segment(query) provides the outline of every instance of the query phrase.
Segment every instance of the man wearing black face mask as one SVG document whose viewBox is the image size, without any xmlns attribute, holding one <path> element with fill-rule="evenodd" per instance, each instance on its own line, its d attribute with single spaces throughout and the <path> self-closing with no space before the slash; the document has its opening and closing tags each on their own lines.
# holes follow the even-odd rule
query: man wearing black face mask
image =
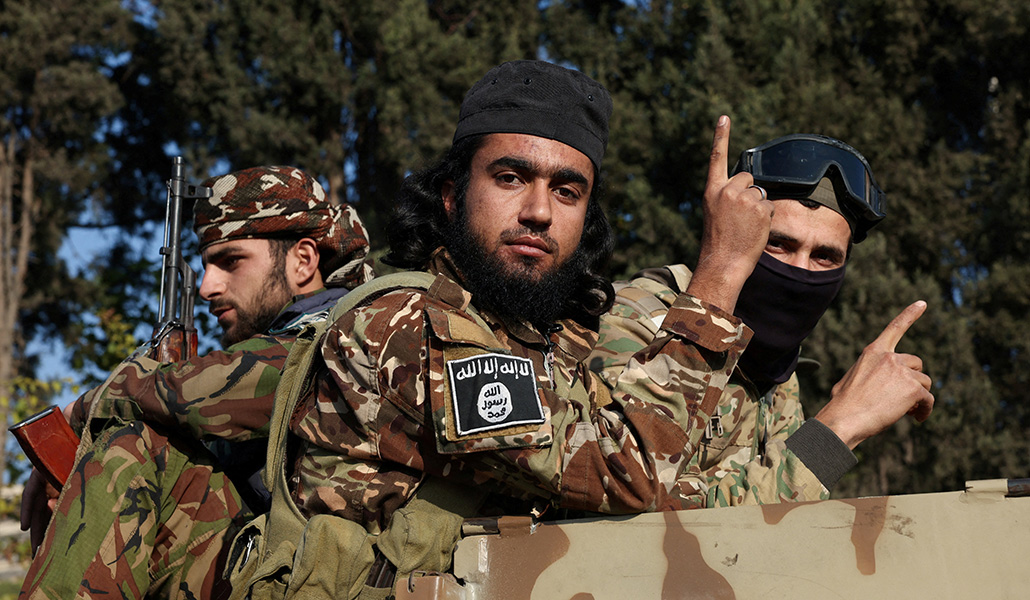
<svg viewBox="0 0 1030 600">
<path fill-rule="evenodd" d="M 812 192 L 787 192 L 787 197 L 770 196 L 776 207 L 765 253 L 761 256 L 755 269 L 742 288 L 734 312 L 756 333 L 738 364 L 760 391 L 787 381 L 797 368 L 801 343 L 814 328 L 842 285 L 852 237 L 849 223 L 840 211 L 831 178 L 825 176 Z"/>
<path fill-rule="evenodd" d="M 679 480 L 667 509 L 678 509 L 825 499 L 838 479 L 857 462 L 851 449 L 909 412 L 921 421 L 929 415 L 934 400 L 919 357 L 894 353 L 894 345 L 926 308 L 921 300 L 904 310 L 865 351 L 833 391 L 833 398 L 814 419 L 804 422 L 795 373 L 801 346 L 841 287 L 852 242 L 859 243 L 883 216 L 883 196 L 864 158 L 850 146 L 824 136 L 796 135 L 780 138 L 744 152 L 732 178 L 759 187 L 775 202 L 767 248 L 730 309 L 754 331 L 706 429 L 700 448 Z M 682 264 L 641 272 L 629 282 L 616 283 L 617 301 L 602 323 L 601 337 L 589 364 L 606 377 L 655 334 L 672 300 L 691 281 L 691 272 Z"/>
</svg>

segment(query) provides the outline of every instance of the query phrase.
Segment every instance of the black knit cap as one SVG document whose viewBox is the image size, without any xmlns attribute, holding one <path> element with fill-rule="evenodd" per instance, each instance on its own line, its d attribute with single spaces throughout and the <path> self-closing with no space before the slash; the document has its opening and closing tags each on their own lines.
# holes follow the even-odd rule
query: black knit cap
<svg viewBox="0 0 1030 600">
<path fill-rule="evenodd" d="M 572 147 L 586 155 L 599 170 L 608 139 L 608 121 L 613 109 L 612 98 L 605 88 L 583 73 L 542 61 L 521 60 L 508 62 L 493 68 L 467 92 L 462 104 L 453 142 L 472 135 L 494 133 L 520 133 L 556 140 Z"/>
</svg>

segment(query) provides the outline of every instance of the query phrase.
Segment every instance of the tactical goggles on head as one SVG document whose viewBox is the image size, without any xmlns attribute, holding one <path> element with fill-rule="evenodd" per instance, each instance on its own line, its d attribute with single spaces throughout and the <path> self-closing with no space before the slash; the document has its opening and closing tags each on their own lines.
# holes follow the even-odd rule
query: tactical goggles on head
<svg viewBox="0 0 1030 600">
<path fill-rule="evenodd" d="M 743 151 L 733 173 L 744 171 L 751 173 L 756 185 L 766 189 L 770 198 L 806 198 L 814 191 L 822 178 L 828 177 L 833 183 L 842 214 L 851 225 L 854 242 L 862 241 L 869 230 L 885 217 L 884 207 L 885 195 L 876 182 L 866 159 L 852 147 L 836 139 L 816 134 L 793 134 L 778 138 L 756 147 Z"/>
</svg>

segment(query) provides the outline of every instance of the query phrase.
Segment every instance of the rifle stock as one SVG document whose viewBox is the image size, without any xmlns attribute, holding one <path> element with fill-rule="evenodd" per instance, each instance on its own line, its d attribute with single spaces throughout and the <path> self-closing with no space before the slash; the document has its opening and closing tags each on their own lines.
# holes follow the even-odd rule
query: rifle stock
<svg viewBox="0 0 1030 600">
<path fill-rule="evenodd" d="M 9 430 L 14 436 L 36 469 L 40 471 L 51 485 L 60 490 L 69 477 L 74 464 L 74 458 L 80 440 L 71 428 L 61 410 L 55 406 L 52 406 L 10 427 Z"/>
</svg>

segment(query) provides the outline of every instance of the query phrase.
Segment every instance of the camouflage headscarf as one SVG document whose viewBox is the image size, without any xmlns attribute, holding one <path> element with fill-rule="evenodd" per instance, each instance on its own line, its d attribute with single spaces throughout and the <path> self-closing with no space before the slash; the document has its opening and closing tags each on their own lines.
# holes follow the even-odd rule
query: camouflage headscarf
<svg viewBox="0 0 1030 600">
<path fill-rule="evenodd" d="M 370 266 L 365 263 L 369 248 L 366 231 L 357 213 L 348 205 L 337 206 L 331 205 L 322 186 L 299 168 L 280 166 L 255 167 L 209 179 L 202 184 L 213 189 L 211 198 L 197 200 L 194 209 L 194 229 L 198 237 L 201 251 L 213 244 L 233 239 L 258 238 L 310 238 L 315 241 L 320 252 L 320 269 L 327 287 L 353 287 L 368 278 Z"/>
</svg>

